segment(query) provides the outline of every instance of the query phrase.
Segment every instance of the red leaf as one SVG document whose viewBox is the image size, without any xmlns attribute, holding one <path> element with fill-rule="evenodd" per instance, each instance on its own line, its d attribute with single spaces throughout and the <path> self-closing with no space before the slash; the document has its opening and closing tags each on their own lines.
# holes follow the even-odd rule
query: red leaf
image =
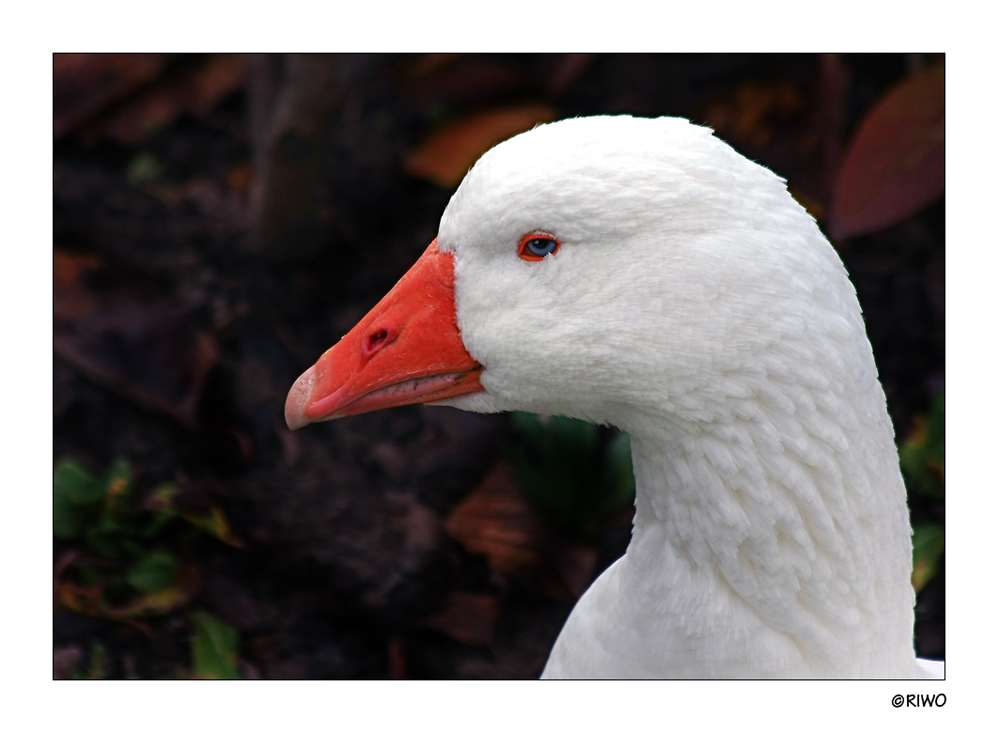
<svg viewBox="0 0 999 734">
<path fill-rule="evenodd" d="M 884 95 L 863 120 L 847 151 L 837 182 L 830 219 L 830 232 L 836 237 L 850 237 L 879 230 L 904 220 L 941 196 L 944 191 L 944 122 L 945 118 L 944 67 L 940 66 L 910 77 Z"/>
</svg>

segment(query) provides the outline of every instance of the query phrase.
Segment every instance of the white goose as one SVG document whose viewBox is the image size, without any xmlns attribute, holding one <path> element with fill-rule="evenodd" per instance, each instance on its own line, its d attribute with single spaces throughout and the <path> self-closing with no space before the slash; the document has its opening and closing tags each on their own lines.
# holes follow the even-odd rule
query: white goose
<svg viewBox="0 0 999 734">
<path fill-rule="evenodd" d="M 568 416 L 617 427 L 631 435 L 637 492 L 633 537 L 625 555 L 600 576 L 578 602 L 556 642 L 542 677 L 605 678 L 942 677 L 943 663 L 915 659 L 910 525 L 891 424 L 857 298 L 842 263 L 813 220 L 790 196 L 781 178 L 744 158 L 705 129 L 678 118 L 591 117 L 543 125 L 492 148 L 470 170 L 443 213 L 438 238 L 400 282 L 358 325 L 295 382 L 286 403 L 289 428 L 396 405 L 428 401 L 483 413 L 517 410 Z"/>
</svg>

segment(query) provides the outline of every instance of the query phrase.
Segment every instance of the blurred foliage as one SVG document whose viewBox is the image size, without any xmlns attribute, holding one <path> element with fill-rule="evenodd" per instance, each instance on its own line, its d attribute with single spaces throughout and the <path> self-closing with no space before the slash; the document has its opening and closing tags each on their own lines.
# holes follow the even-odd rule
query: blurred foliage
<svg viewBox="0 0 999 734">
<path fill-rule="evenodd" d="M 76 666 L 66 674 L 67 679 L 76 680 L 81 680 L 85 679 L 96 680 L 107 678 L 108 668 L 108 652 L 106 647 L 100 642 L 96 642 L 91 645 L 89 662 L 85 669 Z"/>
<path fill-rule="evenodd" d="M 63 458 L 56 463 L 54 474 L 54 535 L 59 540 L 81 542 L 86 552 L 66 552 L 56 571 L 56 599 L 67 609 L 89 615 L 119 620 L 140 616 L 168 613 L 191 602 L 200 586 L 200 575 L 195 567 L 184 565 L 181 559 L 204 532 L 239 548 L 243 544 L 233 536 L 221 508 L 211 507 L 197 514 L 177 508 L 175 499 L 181 490 L 167 482 L 156 487 L 140 502 L 135 499 L 131 464 L 125 459 L 117 459 L 103 477 L 95 477 L 73 459 Z M 218 679 L 240 678 L 237 662 L 237 631 L 203 611 L 190 615 L 192 677 Z M 89 671 L 73 671 L 73 678 L 107 678 L 107 650 L 98 642 L 91 650 Z M 66 580 L 70 568 L 74 580 Z"/>
<path fill-rule="evenodd" d="M 913 531 L 913 560 L 912 583 L 914 588 L 918 593 L 935 576 L 938 569 L 938 565 L 944 549 L 944 529 L 942 525 L 931 523 L 918 526 Z"/>
<path fill-rule="evenodd" d="M 945 492 L 945 396 L 942 392 L 936 396 L 928 415 L 915 418 L 915 427 L 899 448 L 899 461 L 910 497 L 921 495 L 929 500 L 943 501 Z M 924 523 L 913 529 L 913 566 L 912 583 L 918 593 L 936 575 L 944 548 L 944 527 L 938 523 Z"/>
<path fill-rule="evenodd" d="M 202 679 L 241 679 L 237 662 L 238 636 L 237 631 L 206 612 L 198 612 L 191 615 L 190 619 L 194 634 L 191 641 L 192 659 L 192 677 Z"/>
<path fill-rule="evenodd" d="M 118 563 L 80 563 L 77 571 L 85 584 L 106 584 L 106 593 L 112 598 L 122 599 L 131 591 L 146 595 L 168 588 L 176 577 L 178 562 L 174 555 L 156 546 L 166 526 L 178 513 L 170 511 L 149 513 L 138 511 L 133 507 L 131 467 L 126 459 L 117 460 L 102 479 L 94 477 L 72 459 L 63 458 L 56 465 L 54 475 L 54 536 L 61 540 L 82 540 L 87 550 L 99 559 Z M 121 569 L 110 578 L 107 568 Z"/>
<path fill-rule="evenodd" d="M 608 516 L 621 510 L 634 499 L 635 487 L 632 468 L 630 439 L 627 434 L 610 432 L 588 423 L 559 416 L 543 417 L 519 411 L 512 416 L 518 433 L 506 452 L 508 461 L 527 498 L 545 521 L 557 530 L 572 538 L 587 541 L 595 540 Z"/>
<path fill-rule="evenodd" d="M 54 535 L 61 539 L 76 539 L 87 534 L 89 543 L 96 538 L 98 547 L 103 546 L 102 539 L 97 538 L 98 525 L 106 514 L 108 522 L 113 522 L 112 517 L 119 504 L 120 496 L 129 489 L 130 468 L 126 461 L 114 464 L 103 480 L 95 479 L 80 466 L 71 460 L 64 459 L 56 464 L 54 475 Z M 106 533 L 111 527 L 104 527 Z M 113 485 L 114 491 L 109 491 Z"/>
<path fill-rule="evenodd" d="M 915 420 L 916 425 L 914 429 L 899 448 L 899 459 L 909 492 L 922 494 L 935 499 L 944 499 L 945 419 L 945 395 L 941 393 L 936 396 L 928 416 L 918 416 Z"/>
<path fill-rule="evenodd" d="M 108 655 L 106 647 L 98 641 L 91 646 L 89 666 L 86 671 L 75 670 L 70 673 L 69 678 L 75 680 L 86 679 L 97 680 L 107 678 L 107 663 Z"/>
<path fill-rule="evenodd" d="M 189 620 L 192 633 L 190 640 L 191 666 L 189 671 L 182 666 L 174 669 L 166 678 L 221 679 L 242 679 L 238 664 L 238 631 L 208 613 L 199 611 L 191 614 Z M 106 646 L 100 642 L 93 642 L 90 649 L 89 661 L 84 665 L 76 664 L 64 677 L 74 680 L 109 678 L 111 655 Z M 127 653 L 121 659 L 124 677 L 136 680 L 134 662 Z"/>
<path fill-rule="evenodd" d="M 141 503 L 135 499 L 131 465 L 126 459 L 117 459 L 103 477 L 95 477 L 74 460 L 64 457 L 55 464 L 53 529 L 56 539 L 81 543 L 85 551 L 65 553 L 56 574 L 56 597 L 65 608 L 88 615 L 114 619 L 167 613 L 190 602 L 200 586 L 200 575 L 195 567 L 183 565 L 180 561 L 203 531 L 239 548 L 243 545 L 232 534 L 221 510 L 215 506 L 197 514 L 177 509 L 174 500 L 180 489 L 169 483 L 160 484 Z"/>
</svg>

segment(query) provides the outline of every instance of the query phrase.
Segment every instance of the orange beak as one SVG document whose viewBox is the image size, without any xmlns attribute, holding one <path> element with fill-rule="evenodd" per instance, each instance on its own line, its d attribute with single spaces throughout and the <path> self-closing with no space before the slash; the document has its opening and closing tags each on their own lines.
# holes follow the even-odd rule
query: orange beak
<svg viewBox="0 0 999 734">
<path fill-rule="evenodd" d="M 387 295 L 346 335 L 295 381 L 286 400 L 285 417 L 288 428 L 295 430 L 312 422 L 329 420 L 395 406 L 432 402 L 459 395 L 483 390 L 479 380 L 480 366 L 467 352 L 457 327 L 454 297 L 454 272 L 453 255 L 439 251 L 435 239 L 420 258 Z"/>
</svg>

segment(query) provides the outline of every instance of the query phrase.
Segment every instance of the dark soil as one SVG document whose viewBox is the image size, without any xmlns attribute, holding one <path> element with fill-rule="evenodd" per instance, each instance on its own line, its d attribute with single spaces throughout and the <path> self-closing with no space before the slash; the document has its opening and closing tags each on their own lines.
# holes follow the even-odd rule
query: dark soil
<svg viewBox="0 0 999 734">
<path fill-rule="evenodd" d="M 508 416 L 480 416 L 443 408 L 409 406 L 288 432 L 283 421 L 284 399 L 292 382 L 379 300 L 432 240 L 451 191 L 403 173 L 403 156 L 444 122 L 481 109 L 539 101 L 553 106 L 559 117 L 598 113 L 671 114 L 709 122 L 742 153 L 776 170 L 803 199 L 828 202 L 831 173 L 822 145 L 803 143 L 824 121 L 822 60 L 815 56 L 515 56 L 462 57 L 434 62 L 415 56 L 246 60 L 239 80 L 210 104 L 185 107 L 165 92 L 203 70 L 211 57 L 167 58 L 157 70 L 86 115 L 71 118 L 55 142 L 54 195 L 55 251 L 79 270 L 56 270 L 55 457 L 71 456 L 100 474 L 119 456 L 133 461 L 140 496 L 165 480 L 179 484 L 185 506 L 222 508 L 244 550 L 206 536 L 190 551 L 204 582 L 192 605 L 132 624 L 87 617 L 57 606 L 54 629 L 58 676 L 84 668 L 97 642 L 107 650 L 106 676 L 152 678 L 190 675 L 190 612 L 204 609 L 238 630 L 241 673 L 262 678 L 535 678 L 574 602 L 573 582 L 539 572 L 505 572 L 461 544 L 447 528 L 453 513 L 493 472 L 512 429 Z M 835 242 L 856 285 L 897 432 L 904 437 L 944 385 L 944 205 L 942 200 L 884 231 Z M 922 60 L 901 56 L 847 56 L 839 60 L 849 78 L 832 135 L 845 142 L 871 104 Z M 944 575 L 942 570 L 918 598 L 916 636 L 921 656 L 944 655 Z M 736 109 L 745 89 L 792 88 L 798 103 L 765 109 L 752 134 L 717 124 L 719 109 Z M 624 552 L 629 518 L 616 517 L 590 549 L 589 579 Z M 137 119 L 148 96 L 174 103 L 176 114 L 130 138 L 114 132 L 111 119 Z M 943 520 L 943 503 L 916 496 L 911 502 L 914 523 Z M 306 191 L 306 199 L 281 200 L 280 191 Z M 275 110 L 300 115 L 285 129 Z M 320 133 L 308 133 L 309 114 L 324 122 Z M 58 94 L 55 113 L 78 102 Z M 57 560 L 75 544 L 56 541 Z"/>
</svg>

